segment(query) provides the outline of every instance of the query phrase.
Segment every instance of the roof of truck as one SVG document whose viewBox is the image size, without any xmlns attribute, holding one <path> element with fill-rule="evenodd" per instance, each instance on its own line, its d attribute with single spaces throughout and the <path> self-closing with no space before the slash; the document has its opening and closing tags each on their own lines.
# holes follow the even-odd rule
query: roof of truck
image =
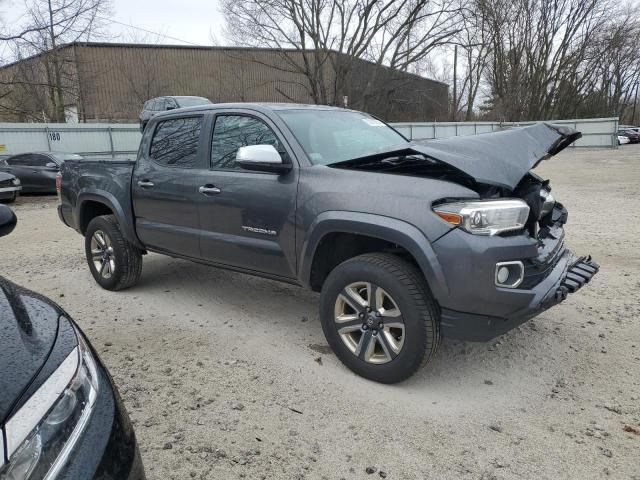
<svg viewBox="0 0 640 480">
<path fill-rule="evenodd" d="M 215 110 L 220 109 L 251 109 L 261 111 L 267 111 L 302 110 L 306 109 L 313 110 L 353 111 L 355 111 L 334 106 L 310 104 L 286 103 L 260 102 L 243 102 L 241 103 L 222 103 L 201 105 L 192 107 L 185 107 L 164 112 L 159 113 L 153 118 L 170 115 L 174 113 L 187 111 L 191 112 Z"/>
</svg>

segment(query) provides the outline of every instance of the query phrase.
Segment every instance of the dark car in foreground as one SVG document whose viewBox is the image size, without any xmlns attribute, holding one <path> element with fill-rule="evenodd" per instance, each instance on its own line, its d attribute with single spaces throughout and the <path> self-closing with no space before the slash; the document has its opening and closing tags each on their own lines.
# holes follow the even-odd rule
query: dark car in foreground
<svg viewBox="0 0 640 480">
<path fill-rule="evenodd" d="M 31 152 L 11 156 L 5 159 L 5 164 L 0 164 L 0 171 L 4 171 L 14 175 L 21 181 L 22 193 L 45 193 L 56 194 L 56 176 L 59 171 L 62 164 L 67 160 L 82 160 L 82 156 L 74 154 L 58 152 Z"/>
<path fill-rule="evenodd" d="M 61 308 L 45 297 L 16 285 L 0 276 L 0 480 L 47 479 L 114 479 L 141 480 L 145 477 L 133 430 L 125 409 L 109 374 L 79 328 Z M 15 227 L 16 217 L 8 207 L 0 204 L 0 236 L 6 235 Z"/>
<path fill-rule="evenodd" d="M 164 96 L 151 99 L 145 102 L 142 110 L 139 116 L 140 126 L 141 133 L 143 132 L 149 120 L 155 115 L 159 113 L 180 108 L 211 104 L 210 100 L 204 97 L 192 96 Z"/>
<path fill-rule="evenodd" d="M 16 176 L 10 173 L 6 172 L 0 171 L 0 201 L 9 203 L 15 201 L 20 192 L 22 188 L 20 181 Z M 2 168 L 2 160 L 0 160 L 0 168 Z"/>
<path fill-rule="evenodd" d="M 566 208 L 551 195 L 550 182 L 529 171 L 581 137 L 574 129 L 542 123 L 493 133 L 413 143 L 381 121 L 363 113 L 330 107 L 283 104 L 221 104 L 169 112 L 153 117 L 144 132 L 136 162 L 66 161 L 61 172 L 59 218 L 84 236 L 86 258 L 93 277 L 104 289 L 118 290 L 133 286 L 141 275 L 143 253 L 151 251 L 296 284 L 320 292 L 320 317 L 327 342 L 346 365 L 363 377 L 390 383 L 406 379 L 433 356 L 442 337 L 485 341 L 502 334 L 561 301 L 588 282 L 599 268 L 589 257 L 576 255 L 565 245 Z"/>
</svg>

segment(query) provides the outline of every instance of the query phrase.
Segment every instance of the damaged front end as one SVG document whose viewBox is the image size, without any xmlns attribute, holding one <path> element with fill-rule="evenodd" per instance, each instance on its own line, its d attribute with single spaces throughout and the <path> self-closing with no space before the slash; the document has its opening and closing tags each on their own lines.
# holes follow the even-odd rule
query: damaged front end
<svg viewBox="0 0 640 480">
<path fill-rule="evenodd" d="M 413 143 L 407 148 L 340 163 L 334 167 L 366 170 L 399 175 L 420 176 L 460 184 L 477 193 L 478 199 L 442 198 L 432 203 L 432 212 L 453 227 L 432 244 L 445 275 L 449 293 L 445 298 L 438 298 L 441 309 L 441 324 L 443 336 L 472 340 L 485 341 L 500 335 L 558 303 L 590 281 L 600 267 L 589 257 L 578 257 L 564 245 L 564 227 L 568 218 L 567 209 L 552 195 L 550 182 L 531 172 L 540 162 L 556 154 L 579 138 L 581 134 L 569 128 L 540 123 L 532 126 L 479 135 Z"/>
<path fill-rule="evenodd" d="M 590 281 L 599 269 L 599 265 L 588 256 L 578 257 L 566 248 L 564 241 L 564 226 L 568 219 L 567 209 L 560 203 L 555 200 L 551 192 L 549 180 L 544 180 L 530 172 L 520 183 L 513 192 L 513 196 L 524 200 L 529 207 L 529 214 L 524 227 L 531 238 L 536 240 L 537 256 L 523 260 L 523 279 L 519 287 L 525 289 L 533 289 L 551 274 L 557 266 L 560 260 L 565 256 L 569 258 L 566 268 L 556 285 L 548 293 L 540 304 L 541 309 L 546 309 L 566 299 L 569 293 L 573 293 Z"/>
</svg>

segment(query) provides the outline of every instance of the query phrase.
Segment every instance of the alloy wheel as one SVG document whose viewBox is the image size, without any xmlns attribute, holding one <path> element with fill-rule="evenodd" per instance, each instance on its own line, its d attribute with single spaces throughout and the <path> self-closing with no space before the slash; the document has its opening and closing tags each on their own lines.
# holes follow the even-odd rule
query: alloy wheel
<svg viewBox="0 0 640 480">
<path fill-rule="evenodd" d="M 114 251 L 110 237 L 104 232 L 101 230 L 96 230 L 92 236 L 91 241 L 91 255 L 94 266 L 97 272 L 99 272 L 100 276 L 106 279 L 111 278 L 115 272 L 115 256 Z"/>
<path fill-rule="evenodd" d="M 394 299 L 382 288 L 370 282 L 356 282 L 348 285 L 341 291 L 336 299 L 334 317 L 338 334 L 348 349 L 356 356 L 367 363 L 382 364 L 392 361 L 401 351 L 404 343 L 405 335 L 405 327 L 402 314 Z"/>
</svg>

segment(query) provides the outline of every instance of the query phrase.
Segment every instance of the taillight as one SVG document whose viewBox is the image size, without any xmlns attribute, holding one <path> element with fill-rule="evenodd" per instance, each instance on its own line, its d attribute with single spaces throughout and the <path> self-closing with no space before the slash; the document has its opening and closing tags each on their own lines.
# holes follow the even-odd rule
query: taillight
<svg viewBox="0 0 640 480">
<path fill-rule="evenodd" d="M 56 175 L 56 191 L 59 199 L 60 199 L 61 193 L 62 179 L 62 175 L 59 171 Z"/>
</svg>

